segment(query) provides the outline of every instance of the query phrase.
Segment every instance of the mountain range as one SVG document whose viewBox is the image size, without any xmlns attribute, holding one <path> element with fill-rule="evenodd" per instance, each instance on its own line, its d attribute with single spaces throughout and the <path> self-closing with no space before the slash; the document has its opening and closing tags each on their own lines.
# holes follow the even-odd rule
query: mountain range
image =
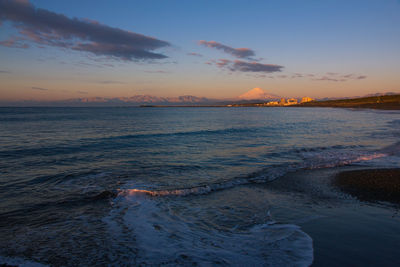
<svg viewBox="0 0 400 267">
<path fill-rule="evenodd" d="M 279 100 L 281 97 L 273 94 L 269 94 L 260 88 L 254 88 L 234 98 L 216 99 L 187 95 L 175 97 L 161 97 L 149 95 L 137 95 L 129 97 L 113 97 L 115 98 L 98 97 L 76 98 L 72 99 L 53 101 L 39 101 L 35 100 L 13 101 L 4 101 L 0 102 L 0 106 L 79 106 L 138 106 L 147 105 L 183 106 L 187 105 L 191 106 L 214 105 L 240 104 L 247 103 L 263 102 L 275 100 Z M 395 93 L 388 93 L 380 93 L 368 95 L 369 96 L 387 95 L 396 94 Z M 320 99 L 318 100 L 332 100 L 332 98 Z"/>
</svg>

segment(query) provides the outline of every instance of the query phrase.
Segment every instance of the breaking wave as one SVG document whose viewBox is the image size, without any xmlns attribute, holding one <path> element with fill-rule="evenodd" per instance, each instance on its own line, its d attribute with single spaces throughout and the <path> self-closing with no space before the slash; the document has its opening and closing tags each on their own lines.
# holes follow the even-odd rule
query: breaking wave
<svg viewBox="0 0 400 267">
<path fill-rule="evenodd" d="M 201 228 L 196 222 L 198 218 L 180 214 L 171 210 L 167 203 L 139 195 L 150 193 L 139 189 L 135 194 L 117 198 L 114 204 L 115 208 L 105 220 L 108 224 L 114 236 L 119 233 L 122 240 L 134 240 L 138 250 L 135 260 L 132 264 L 158 266 L 193 265 L 254 266 L 309 266 L 313 260 L 313 252 L 312 239 L 297 226 L 290 224 L 279 224 L 270 220 L 241 230 L 235 229 L 228 231 L 223 231 L 212 228 Z"/>
<path fill-rule="evenodd" d="M 215 183 L 195 186 L 184 188 L 173 189 L 151 190 L 147 188 L 139 189 L 141 188 L 121 189 L 118 190 L 118 195 L 124 196 L 141 195 L 146 195 L 154 197 L 163 196 L 177 196 L 200 195 L 208 194 L 212 192 L 232 188 L 237 186 L 255 183 L 263 183 L 272 181 L 289 173 L 304 169 L 313 169 L 337 167 L 377 159 L 388 156 L 387 149 L 386 149 L 381 152 L 364 152 L 348 150 L 344 151 L 340 148 L 333 148 L 335 149 L 327 150 L 323 149 L 322 151 L 317 149 L 303 150 L 299 151 L 303 160 L 302 162 L 272 166 L 253 173 L 245 177 L 238 177 L 231 180 L 223 181 Z"/>
</svg>

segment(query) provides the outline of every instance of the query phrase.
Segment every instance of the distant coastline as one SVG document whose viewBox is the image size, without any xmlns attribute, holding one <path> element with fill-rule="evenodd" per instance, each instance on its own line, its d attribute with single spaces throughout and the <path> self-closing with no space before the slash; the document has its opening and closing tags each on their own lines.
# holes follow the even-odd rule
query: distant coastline
<svg viewBox="0 0 400 267">
<path fill-rule="evenodd" d="M 363 108 L 372 109 L 395 110 L 400 110 L 400 94 L 396 95 L 389 95 L 357 98 L 347 99 L 333 100 L 317 101 L 318 100 L 298 104 L 290 105 L 278 105 L 272 106 L 267 103 L 262 102 L 252 103 L 236 103 L 221 105 L 142 105 L 139 107 L 320 107 L 343 108 Z"/>
<path fill-rule="evenodd" d="M 318 107 L 341 108 L 379 109 L 386 110 L 400 110 L 400 94 L 387 94 L 387 95 L 360 97 L 342 99 L 328 100 L 313 100 L 303 101 L 305 98 L 298 102 L 299 99 L 293 98 L 241 100 L 221 100 L 213 99 L 201 100 L 207 98 L 197 98 L 193 96 L 186 96 L 183 100 L 169 103 L 167 102 L 141 102 L 132 102 L 115 99 L 106 99 L 100 98 L 92 102 L 83 99 L 49 102 L 32 101 L 12 102 L 0 102 L 0 108 L 13 107 L 23 107 L 27 108 L 40 107 L 61 107 L 59 108 L 76 107 L 82 108 L 89 107 L 133 107 L 156 108 L 181 107 L 186 108 L 190 107 L 203 108 L 240 107 Z"/>
<path fill-rule="evenodd" d="M 335 100 L 319 101 L 313 101 L 305 103 L 298 104 L 293 106 L 300 107 L 329 107 L 352 108 L 364 108 L 375 109 L 396 110 L 400 110 L 400 94 L 396 95 L 389 95 L 379 96 L 367 97 L 348 99 Z"/>
</svg>

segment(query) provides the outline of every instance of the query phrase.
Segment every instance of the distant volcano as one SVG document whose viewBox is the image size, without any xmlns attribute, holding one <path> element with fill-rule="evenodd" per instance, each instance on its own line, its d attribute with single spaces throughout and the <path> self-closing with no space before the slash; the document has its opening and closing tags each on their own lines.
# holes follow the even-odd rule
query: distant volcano
<svg viewBox="0 0 400 267">
<path fill-rule="evenodd" d="M 272 99 L 276 99 L 280 98 L 279 96 L 267 93 L 260 88 L 255 88 L 239 96 L 239 99 L 244 100 L 255 100 Z"/>
</svg>

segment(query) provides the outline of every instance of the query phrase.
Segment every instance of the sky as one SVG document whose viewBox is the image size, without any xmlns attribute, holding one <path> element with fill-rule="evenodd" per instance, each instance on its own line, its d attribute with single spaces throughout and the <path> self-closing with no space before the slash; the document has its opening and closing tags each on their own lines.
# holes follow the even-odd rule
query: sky
<svg viewBox="0 0 400 267">
<path fill-rule="evenodd" d="M 136 95 L 151 95 L 165 97 L 185 95 L 213 98 L 233 98 L 258 86 L 268 93 L 286 97 L 334 97 L 357 96 L 381 92 L 400 92 L 400 0 L 275 0 L 253 1 L 219 0 L 208 1 L 166 0 L 128 1 L 116 0 L 78 1 L 30 0 L 0 0 L 0 101 L 38 100 L 45 101 L 93 97 L 128 97 Z"/>
</svg>

